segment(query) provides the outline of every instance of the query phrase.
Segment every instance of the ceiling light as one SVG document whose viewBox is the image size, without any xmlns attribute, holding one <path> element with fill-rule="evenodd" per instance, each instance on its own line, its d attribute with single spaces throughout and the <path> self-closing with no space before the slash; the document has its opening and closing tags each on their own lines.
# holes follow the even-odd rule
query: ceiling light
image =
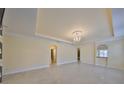
<svg viewBox="0 0 124 93">
<path fill-rule="evenodd" d="M 82 32 L 80 31 L 75 31 L 72 33 L 74 38 L 73 39 L 74 41 L 79 42 L 81 40 Z"/>
</svg>

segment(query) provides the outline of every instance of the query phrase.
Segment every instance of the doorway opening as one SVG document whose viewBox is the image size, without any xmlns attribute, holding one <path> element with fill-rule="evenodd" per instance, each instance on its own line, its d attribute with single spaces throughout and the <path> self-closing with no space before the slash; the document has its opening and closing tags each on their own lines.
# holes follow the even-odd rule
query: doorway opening
<svg viewBox="0 0 124 93">
<path fill-rule="evenodd" d="M 77 48 L 77 61 L 80 62 L 80 48 Z"/>
<path fill-rule="evenodd" d="M 58 46 L 54 45 L 50 47 L 50 51 L 51 59 L 51 64 L 56 64 L 57 62 L 57 47 Z"/>
</svg>

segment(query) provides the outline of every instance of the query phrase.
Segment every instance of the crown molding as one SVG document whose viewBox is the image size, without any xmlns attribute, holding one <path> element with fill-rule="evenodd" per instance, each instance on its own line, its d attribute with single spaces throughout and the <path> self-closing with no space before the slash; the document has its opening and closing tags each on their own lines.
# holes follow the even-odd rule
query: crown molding
<svg viewBox="0 0 124 93">
<path fill-rule="evenodd" d="M 20 36 L 29 37 L 36 38 L 49 40 L 58 42 L 63 43 L 70 44 L 68 45 L 73 45 L 73 42 L 72 42 L 62 39 L 49 36 L 40 34 L 39 33 L 35 33 L 35 35 L 26 35 L 12 32 L 5 32 L 4 30 L 4 35 L 8 35 L 20 37 Z"/>
<path fill-rule="evenodd" d="M 44 38 L 49 40 L 53 40 L 58 42 L 62 42 L 67 43 L 73 45 L 73 42 L 62 39 L 53 37 L 46 35 L 40 34 L 36 32 L 35 35 L 39 37 Z"/>
<path fill-rule="evenodd" d="M 36 25 L 36 29 L 35 36 L 49 40 L 53 40 L 53 41 L 66 43 L 72 45 L 73 45 L 73 42 L 59 38 L 54 37 L 47 35 L 41 34 L 37 32 L 38 30 L 38 26 L 39 14 L 39 10 L 41 9 L 37 9 L 37 14 Z"/>
<path fill-rule="evenodd" d="M 81 43 L 80 42 L 80 46 L 85 44 L 90 43 L 92 42 L 93 44 L 93 42 L 98 43 L 111 42 L 112 41 L 124 39 L 124 36 L 119 36 L 117 37 L 112 37 L 103 39 L 99 39 L 98 41 L 98 39 L 94 40 L 85 41 Z"/>
<path fill-rule="evenodd" d="M 118 40 L 124 39 L 124 36 L 116 36 L 118 37 L 113 37 L 102 40 L 98 40 L 95 42 L 108 42 Z"/>
<path fill-rule="evenodd" d="M 41 39 L 49 40 L 57 42 L 64 43 L 75 46 L 77 46 L 75 45 L 79 46 L 89 43 L 93 42 L 97 43 L 101 43 L 113 41 L 118 40 L 124 39 L 124 36 L 112 37 L 103 39 L 99 39 L 98 41 L 98 39 L 94 40 L 84 41 L 80 42 L 78 45 L 73 43 L 74 42 L 72 42 L 58 38 L 53 37 L 45 35 L 39 34 L 40 33 L 35 33 L 35 35 L 27 35 L 19 34 L 12 32 L 4 32 L 4 35 L 8 35 L 17 36 L 17 37 L 22 36 L 27 37 L 28 36 L 29 37 Z"/>
</svg>

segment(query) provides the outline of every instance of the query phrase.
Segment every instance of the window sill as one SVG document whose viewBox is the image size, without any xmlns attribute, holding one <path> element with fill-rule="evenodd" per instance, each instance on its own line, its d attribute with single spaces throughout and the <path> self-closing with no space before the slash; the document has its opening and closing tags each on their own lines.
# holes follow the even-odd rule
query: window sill
<svg viewBox="0 0 124 93">
<path fill-rule="evenodd" d="M 109 58 L 107 57 L 95 57 L 98 58 Z"/>
</svg>

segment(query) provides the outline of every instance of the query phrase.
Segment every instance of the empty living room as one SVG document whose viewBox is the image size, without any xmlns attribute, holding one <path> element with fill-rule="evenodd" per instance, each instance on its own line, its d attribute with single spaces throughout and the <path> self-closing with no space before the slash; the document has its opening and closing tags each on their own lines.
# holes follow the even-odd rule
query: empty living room
<svg viewBox="0 0 124 93">
<path fill-rule="evenodd" d="M 124 25 L 123 27 L 124 21 L 124 9 L 122 8 L 62 8 L 0 8 L 0 53 L 0 78 L 1 84 L 124 84 Z"/>
</svg>

